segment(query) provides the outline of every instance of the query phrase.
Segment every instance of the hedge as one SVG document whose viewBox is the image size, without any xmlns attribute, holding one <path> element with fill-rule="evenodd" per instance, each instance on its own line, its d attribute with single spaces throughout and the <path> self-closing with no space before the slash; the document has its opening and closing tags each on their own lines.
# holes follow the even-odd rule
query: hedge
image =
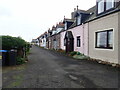
<svg viewBox="0 0 120 90">
<path fill-rule="evenodd" d="M 27 42 L 20 37 L 16 37 L 8 36 L 0 36 L 0 39 L 2 39 L 2 49 L 5 50 L 9 50 L 15 48 L 20 49 L 18 48 L 25 47 L 26 43 Z"/>
</svg>

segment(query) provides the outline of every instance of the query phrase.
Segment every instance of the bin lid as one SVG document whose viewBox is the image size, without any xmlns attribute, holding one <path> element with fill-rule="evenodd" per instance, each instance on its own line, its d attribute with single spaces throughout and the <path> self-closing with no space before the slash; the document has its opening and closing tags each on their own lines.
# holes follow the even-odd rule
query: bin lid
<svg viewBox="0 0 120 90">
<path fill-rule="evenodd" d="M 8 50 L 0 50 L 0 52 L 8 52 Z"/>
</svg>

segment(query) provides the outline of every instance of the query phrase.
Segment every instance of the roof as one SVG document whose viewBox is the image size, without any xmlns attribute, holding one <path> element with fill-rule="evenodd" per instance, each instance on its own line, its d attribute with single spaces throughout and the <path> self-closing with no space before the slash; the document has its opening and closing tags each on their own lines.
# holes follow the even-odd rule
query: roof
<svg viewBox="0 0 120 90">
<path fill-rule="evenodd" d="M 97 6 L 96 5 L 89 9 L 85 11 L 86 10 L 78 10 L 78 14 L 79 13 L 83 13 L 90 14 L 90 16 L 89 14 L 87 18 L 86 16 L 86 20 L 85 18 L 84 23 L 89 22 L 90 21 L 104 16 L 115 12 L 116 11 L 120 11 L 120 1 L 118 5 L 114 10 L 113 10 L 100 15 L 97 15 L 96 11 L 97 9 L 96 10 Z M 69 28 L 69 29 L 75 27 L 77 24 L 75 19 L 74 22 Z M 72 13 L 72 14 L 77 12 L 77 11 L 73 12 Z"/>
<path fill-rule="evenodd" d="M 77 16 L 75 15 L 77 14 L 84 13 L 88 13 L 84 10 L 78 9 L 79 10 L 75 10 L 75 11 L 71 13 L 72 17 L 72 19 Z"/>
<path fill-rule="evenodd" d="M 100 15 L 97 15 L 96 9 L 97 11 L 96 7 L 97 9 L 97 6 L 95 6 L 91 8 L 88 10 L 87 11 L 89 14 L 90 12 L 90 15 L 88 19 L 85 21 L 87 22 L 100 18 L 110 14 L 114 13 L 118 11 L 120 11 L 120 1 L 119 1 L 116 8 L 108 12 L 106 12 Z"/>
<path fill-rule="evenodd" d="M 69 29 L 75 27 L 77 24 L 75 19 L 74 22 L 69 28 Z"/>
<path fill-rule="evenodd" d="M 91 8 L 87 10 L 81 10 L 79 9 L 71 13 L 72 14 L 72 18 L 71 19 L 65 18 L 64 18 L 63 22 L 60 22 L 60 23 L 56 25 L 56 27 L 54 26 L 53 25 L 52 30 L 49 29 L 48 32 L 52 32 L 54 29 L 55 31 L 58 26 L 59 28 L 63 28 L 59 33 L 63 31 L 64 31 L 64 23 L 67 22 L 72 22 L 73 24 L 68 28 L 72 28 L 76 26 L 77 24 L 76 25 L 76 20 L 74 16 L 73 18 L 73 14 L 75 17 L 75 13 L 79 14 L 84 13 L 82 14 L 87 14 L 89 15 L 85 18 L 84 23 L 89 22 L 96 19 L 100 18 L 113 13 L 120 11 L 120 0 L 117 4 L 116 8 L 108 12 L 104 13 L 100 15 L 97 15 L 96 9 L 97 11 L 97 5 L 96 5 Z M 42 33 L 41 37 L 43 35 Z M 58 33 L 57 32 L 57 34 L 58 34 Z M 55 35 L 56 35 L 56 34 L 55 33 Z"/>
<path fill-rule="evenodd" d="M 95 15 L 96 14 L 92 15 L 89 14 L 91 13 L 92 14 L 94 12 L 95 14 L 96 10 L 96 6 L 95 6 L 91 8 L 85 11 L 86 10 L 80 10 L 80 9 L 73 12 L 71 13 L 76 13 L 73 15 L 78 14 L 78 15 L 82 14 L 86 14 L 87 16 L 85 18 L 84 22 L 90 19 L 91 17 L 92 19 Z M 75 19 L 73 24 L 69 27 L 69 29 L 75 27 L 77 25 L 76 20 L 77 19 Z"/>
<path fill-rule="evenodd" d="M 44 33 L 40 35 L 37 39 L 43 37 L 41 36 L 47 35 L 47 32 L 44 32 Z"/>
<path fill-rule="evenodd" d="M 91 15 L 85 20 L 88 21 L 96 17 L 96 7 L 98 6 L 93 6 L 93 7 L 87 10 L 87 14 L 88 13 Z"/>
<path fill-rule="evenodd" d="M 70 19 L 64 18 L 63 24 L 65 22 L 74 22 L 75 19 Z"/>
<path fill-rule="evenodd" d="M 83 10 L 79 9 L 71 13 L 77 13 L 75 12 L 83 13 L 87 13 L 86 10 Z"/>
<path fill-rule="evenodd" d="M 58 22 L 60 23 L 56 25 L 56 28 L 64 28 L 64 23 L 62 22 Z"/>
<path fill-rule="evenodd" d="M 52 31 L 56 29 L 56 28 L 53 24 L 52 29 Z"/>
</svg>

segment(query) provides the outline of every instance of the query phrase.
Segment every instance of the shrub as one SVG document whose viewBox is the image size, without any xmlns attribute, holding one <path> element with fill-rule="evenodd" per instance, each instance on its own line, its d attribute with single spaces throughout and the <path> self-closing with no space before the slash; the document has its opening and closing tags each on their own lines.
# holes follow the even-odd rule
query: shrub
<svg viewBox="0 0 120 90">
<path fill-rule="evenodd" d="M 79 52 L 77 52 L 77 55 L 81 55 L 81 53 Z"/>
<path fill-rule="evenodd" d="M 71 52 L 70 51 L 69 55 L 72 56 L 76 55 L 78 53 L 75 51 Z"/>
<path fill-rule="evenodd" d="M 28 43 L 26 43 L 26 52 L 29 52 L 30 50 L 31 45 Z"/>
<path fill-rule="evenodd" d="M 73 58 L 84 60 L 84 59 L 87 60 L 89 59 L 89 57 L 82 54 L 80 55 L 74 55 Z"/>
<path fill-rule="evenodd" d="M 20 37 L 16 37 L 8 36 L 0 36 L 0 39 L 2 39 L 2 49 L 5 50 L 9 50 L 14 48 L 18 48 L 16 49 L 23 47 L 25 47 L 26 43 L 27 42 Z"/>
<path fill-rule="evenodd" d="M 17 65 L 24 64 L 25 62 L 25 58 L 17 57 L 16 62 Z"/>
<path fill-rule="evenodd" d="M 25 63 L 25 60 L 25 59 L 27 59 L 22 57 L 26 57 L 26 52 L 29 52 L 30 46 L 30 44 L 28 43 L 20 37 L 4 36 L 0 36 L 0 42 L 2 39 L 2 50 L 7 50 L 16 49 L 17 50 L 17 54 L 16 63 L 18 65 Z"/>
</svg>

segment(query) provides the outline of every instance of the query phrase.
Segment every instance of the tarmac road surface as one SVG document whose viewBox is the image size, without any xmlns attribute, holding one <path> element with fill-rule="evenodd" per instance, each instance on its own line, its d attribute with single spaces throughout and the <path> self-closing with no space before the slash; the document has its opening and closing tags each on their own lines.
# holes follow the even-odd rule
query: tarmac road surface
<svg viewBox="0 0 120 90">
<path fill-rule="evenodd" d="M 59 53 L 54 51 L 48 50 L 35 46 L 33 46 L 33 47 L 28 58 L 29 60 L 26 64 L 18 66 L 8 67 L 3 67 L 3 72 L 2 76 L 3 82 L 3 88 L 118 88 L 119 84 L 119 76 L 120 71 L 116 68 L 111 67 L 111 66 L 99 64 L 96 62 L 85 60 L 78 60 L 71 58 Z"/>
</svg>

